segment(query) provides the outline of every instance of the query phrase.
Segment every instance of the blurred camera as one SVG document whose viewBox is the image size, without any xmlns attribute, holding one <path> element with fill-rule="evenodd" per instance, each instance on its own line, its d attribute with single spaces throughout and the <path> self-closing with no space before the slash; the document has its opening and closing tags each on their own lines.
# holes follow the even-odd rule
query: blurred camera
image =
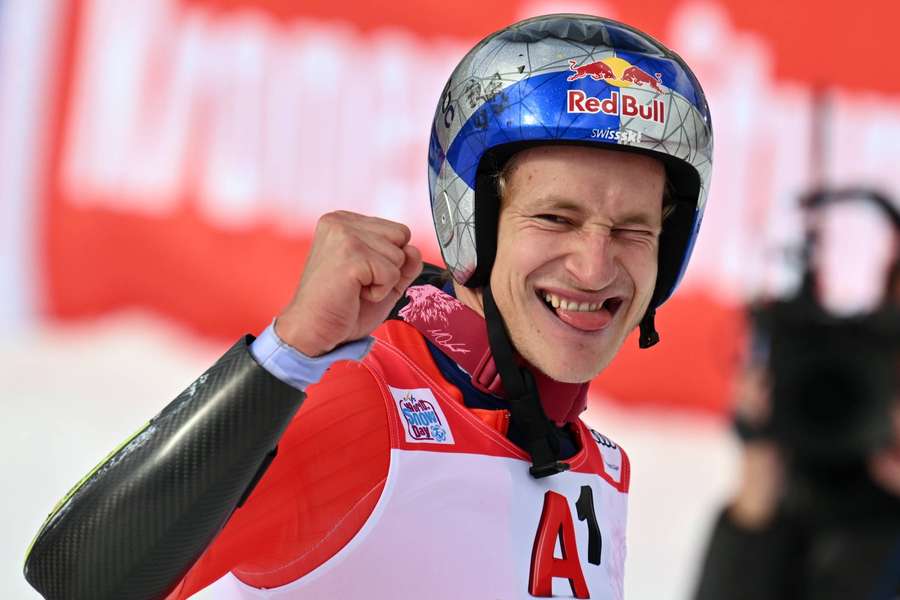
<svg viewBox="0 0 900 600">
<path fill-rule="evenodd" d="M 891 442 L 889 411 L 897 395 L 897 376 L 900 345 L 900 301 L 894 296 L 899 262 L 895 245 L 890 277 L 885 279 L 883 300 L 875 309 L 858 314 L 840 315 L 826 309 L 819 297 L 819 275 L 815 259 L 819 237 L 814 213 L 834 202 L 871 202 L 881 209 L 893 228 L 895 240 L 900 237 L 900 214 L 888 198 L 874 191 L 862 189 L 817 190 L 801 200 L 808 222 L 802 254 L 803 279 L 798 291 L 790 298 L 770 302 L 752 309 L 751 320 L 755 342 L 763 346 L 772 385 L 772 408 L 768 434 L 786 450 L 793 463 L 801 469 L 834 471 L 860 462 L 868 455 Z"/>
</svg>

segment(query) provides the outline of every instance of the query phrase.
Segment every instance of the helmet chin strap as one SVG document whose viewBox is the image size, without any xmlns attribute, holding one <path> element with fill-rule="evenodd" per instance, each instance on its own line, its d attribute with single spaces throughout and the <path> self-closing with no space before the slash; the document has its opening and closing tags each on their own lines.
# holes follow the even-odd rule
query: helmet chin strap
<svg viewBox="0 0 900 600">
<path fill-rule="evenodd" d="M 655 328 L 655 308 L 650 307 L 646 312 L 639 325 L 640 332 L 639 339 L 639 348 L 644 349 L 651 347 L 660 341 L 660 337 Z"/>
<path fill-rule="evenodd" d="M 529 472 L 536 479 L 567 471 L 571 465 L 559 460 L 560 446 L 553 425 L 543 411 L 534 377 L 528 369 L 518 365 L 504 322 L 496 305 L 488 282 L 482 289 L 484 311 L 490 349 L 510 407 L 511 420 L 525 436 L 525 449 L 529 452 L 532 462 Z"/>
</svg>

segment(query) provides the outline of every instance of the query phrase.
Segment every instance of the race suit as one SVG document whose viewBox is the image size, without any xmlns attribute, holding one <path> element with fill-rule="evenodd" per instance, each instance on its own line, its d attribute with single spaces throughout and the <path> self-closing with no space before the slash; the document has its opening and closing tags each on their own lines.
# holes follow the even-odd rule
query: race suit
<svg viewBox="0 0 900 600">
<path fill-rule="evenodd" d="M 566 472 L 539 480 L 528 475 L 529 456 L 509 439 L 509 411 L 468 407 L 477 391 L 453 384 L 435 360 L 436 349 L 416 327 L 401 320 L 388 320 L 373 333 L 374 343 L 361 362 L 339 361 L 305 394 L 280 382 L 252 359 L 244 339 L 145 428 L 82 482 L 47 521 L 27 559 L 25 576 L 48 598 L 341 598 L 464 598 L 513 599 L 550 596 L 607 599 L 623 598 L 626 506 L 630 475 L 629 460 L 621 448 L 576 419 L 560 428 L 574 443 Z"/>
</svg>

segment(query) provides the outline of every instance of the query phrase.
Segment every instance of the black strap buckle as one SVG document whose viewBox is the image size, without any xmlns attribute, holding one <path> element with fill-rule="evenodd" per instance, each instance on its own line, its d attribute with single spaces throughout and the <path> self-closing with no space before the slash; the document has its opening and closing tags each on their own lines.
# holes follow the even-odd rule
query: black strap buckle
<svg viewBox="0 0 900 600">
<path fill-rule="evenodd" d="M 529 468 L 529 471 L 532 476 L 537 479 L 561 473 L 569 470 L 570 466 L 569 463 L 559 461 L 555 461 L 540 466 L 534 465 Z"/>
</svg>

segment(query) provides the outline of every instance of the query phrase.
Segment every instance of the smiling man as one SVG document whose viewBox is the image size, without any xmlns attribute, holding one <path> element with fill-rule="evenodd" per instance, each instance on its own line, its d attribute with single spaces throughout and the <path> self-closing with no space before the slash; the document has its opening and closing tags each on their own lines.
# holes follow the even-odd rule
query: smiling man
<svg viewBox="0 0 900 600">
<path fill-rule="evenodd" d="M 516 153 L 499 177 L 501 203 L 495 263 L 491 273 L 491 289 L 517 353 L 555 380 L 572 383 L 589 381 L 608 365 L 624 341 L 647 311 L 656 281 L 658 244 L 662 224 L 665 169 L 659 160 L 646 156 L 578 146 L 541 146 Z M 457 286 L 459 299 L 477 311 L 482 306 L 479 290 Z"/>
<path fill-rule="evenodd" d="M 621 23 L 582 15 L 550 15 L 520 22 L 484 38 L 458 65 L 438 101 L 429 149 L 430 202 L 446 270 L 423 264 L 406 225 L 343 211 L 322 216 L 295 296 L 258 339 L 246 337 L 68 494 L 41 529 L 26 559 L 25 576 L 47 598 L 366 598 L 622 598 L 629 463 L 621 447 L 581 422 L 589 382 L 611 362 L 630 332 L 639 326 L 641 347 L 656 344 L 655 310 L 672 294 L 687 264 L 704 209 L 711 169 L 712 131 L 703 91 L 684 61 L 657 41 Z"/>
</svg>

